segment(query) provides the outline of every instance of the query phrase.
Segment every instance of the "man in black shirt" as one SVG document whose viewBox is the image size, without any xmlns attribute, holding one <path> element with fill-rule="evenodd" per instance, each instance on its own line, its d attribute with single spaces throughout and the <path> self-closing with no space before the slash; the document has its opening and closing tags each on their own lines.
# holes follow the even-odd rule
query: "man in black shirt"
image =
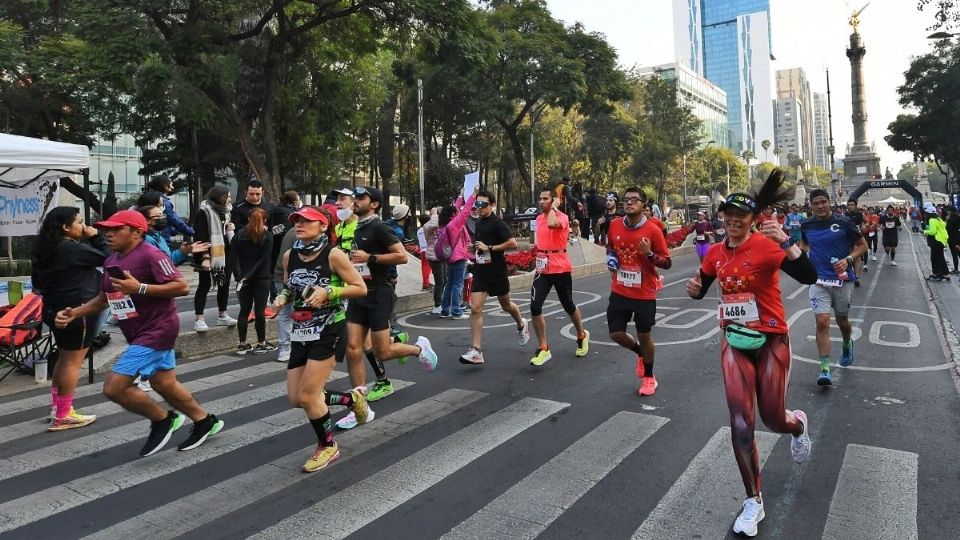
<svg viewBox="0 0 960 540">
<path fill-rule="evenodd" d="M 375 357 L 381 362 L 408 356 L 418 356 L 427 371 L 432 371 L 437 365 L 437 356 L 427 338 L 421 336 L 414 345 L 392 342 L 390 335 L 390 320 L 395 300 L 390 269 L 407 261 L 407 254 L 399 240 L 387 225 L 382 222 L 378 216 L 383 199 L 382 193 L 374 187 L 357 187 L 354 192 L 354 209 L 358 220 L 350 256 L 355 267 L 365 281 L 368 291 L 365 297 L 349 301 L 347 310 L 348 330 L 347 359 L 351 382 L 354 387 L 363 386 L 366 380 L 365 365 L 363 361 L 364 340 L 369 330 Z"/>
<path fill-rule="evenodd" d="M 858 202 L 856 199 L 851 199 L 847 201 L 847 217 L 861 232 L 865 221 L 864 214 L 857 208 Z M 867 270 L 864 266 L 862 258 L 858 257 L 855 262 L 856 274 L 859 277 L 863 272 Z M 854 282 L 855 287 L 860 287 L 860 282 L 858 278 Z"/>
<path fill-rule="evenodd" d="M 484 362 L 481 346 L 483 326 L 483 309 L 488 296 L 497 296 L 502 309 L 512 316 L 517 325 L 521 345 L 525 345 L 530 339 L 528 323 L 522 316 L 518 306 L 509 298 L 510 289 L 504 253 L 517 248 L 517 242 L 507 224 L 494 213 L 495 198 L 492 193 L 485 191 L 478 191 L 474 205 L 478 215 L 474 241 L 475 261 L 472 267 L 473 281 L 470 298 L 471 314 L 472 346 L 460 359 L 460 363 L 478 365 Z"/>
<path fill-rule="evenodd" d="M 263 200 L 263 184 L 257 180 L 251 180 L 247 186 L 244 200 L 235 205 L 231 211 L 231 222 L 235 224 L 237 232 L 248 224 L 250 212 L 256 208 L 262 208 L 267 214 L 268 218 L 273 214 L 273 205 L 267 201 Z M 268 222 L 268 227 L 274 223 Z"/>
</svg>

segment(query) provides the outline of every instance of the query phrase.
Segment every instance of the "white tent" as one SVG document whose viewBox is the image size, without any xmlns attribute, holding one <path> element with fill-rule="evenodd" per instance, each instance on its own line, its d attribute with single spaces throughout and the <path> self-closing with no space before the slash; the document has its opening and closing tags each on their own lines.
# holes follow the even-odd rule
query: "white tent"
<svg viewBox="0 0 960 540">
<path fill-rule="evenodd" d="M 21 186 L 50 172 L 62 172 L 68 174 L 84 174 L 90 163 L 89 150 L 86 146 L 5 134 L 0 134 L 0 186 L 11 187 Z"/>
<path fill-rule="evenodd" d="M 880 201 L 881 204 L 902 204 L 906 202 L 905 200 L 898 199 L 892 196 L 888 198 Z"/>
</svg>

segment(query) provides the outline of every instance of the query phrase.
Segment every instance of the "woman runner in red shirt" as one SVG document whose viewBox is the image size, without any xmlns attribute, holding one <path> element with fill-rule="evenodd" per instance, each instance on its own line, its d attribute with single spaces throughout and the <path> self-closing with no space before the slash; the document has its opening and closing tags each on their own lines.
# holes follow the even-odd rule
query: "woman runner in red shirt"
<svg viewBox="0 0 960 540">
<path fill-rule="evenodd" d="M 791 359 L 788 330 L 780 289 L 779 273 L 781 269 L 801 283 L 812 284 L 817 280 L 816 272 L 806 255 L 791 242 L 775 218 L 759 223 L 760 211 L 789 200 L 793 196 L 783 188 L 783 173 L 775 168 L 757 194 L 736 193 L 729 195 L 719 209 L 723 212 L 727 239 L 712 246 L 703 261 L 698 275 L 687 281 L 687 292 L 693 299 L 703 299 L 714 281 L 718 281 L 720 297 L 719 313 L 721 322 L 721 356 L 722 372 L 730 418 L 734 451 L 747 496 L 733 528 L 734 532 L 755 536 L 758 524 L 764 517 L 761 489 L 759 455 L 754 439 L 756 399 L 762 421 L 772 432 L 792 434 L 791 453 L 796 462 L 804 461 L 811 451 L 807 417 L 800 409 L 791 412 L 784 409 Z M 760 232 L 753 232 L 754 225 L 760 225 Z"/>
</svg>

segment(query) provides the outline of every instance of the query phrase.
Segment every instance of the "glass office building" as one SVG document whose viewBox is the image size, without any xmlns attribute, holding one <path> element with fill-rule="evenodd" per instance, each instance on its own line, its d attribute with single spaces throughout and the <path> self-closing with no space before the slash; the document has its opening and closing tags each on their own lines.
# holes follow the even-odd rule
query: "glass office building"
<svg viewBox="0 0 960 540">
<path fill-rule="evenodd" d="M 693 114 L 703 122 L 700 145 L 704 146 L 711 141 L 722 147 L 729 147 L 729 130 L 727 122 L 727 97 L 725 92 L 719 87 L 681 63 L 674 63 L 650 67 L 638 68 L 638 74 L 642 76 L 651 75 L 657 75 L 662 79 L 676 84 L 679 102 L 690 107 Z"/>
<path fill-rule="evenodd" d="M 674 0 L 675 47 L 678 58 L 692 69 L 723 89 L 727 95 L 727 118 L 730 134 L 728 147 L 740 154 L 748 150 L 758 157 L 762 151 L 760 143 L 764 140 L 774 141 L 773 97 L 771 62 L 771 36 L 769 0 Z"/>
</svg>

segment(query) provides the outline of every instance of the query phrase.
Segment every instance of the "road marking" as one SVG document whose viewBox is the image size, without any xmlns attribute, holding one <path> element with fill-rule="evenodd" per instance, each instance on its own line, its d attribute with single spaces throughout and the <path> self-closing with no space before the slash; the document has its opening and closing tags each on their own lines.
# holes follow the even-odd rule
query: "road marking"
<svg viewBox="0 0 960 540">
<path fill-rule="evenodd" d="M 714 434 L 634 534 L 633 539 L 666 538 L 722 538 L 727 535 L 745 497 L 739 472 L 730 448 L 731 434 L 730 428 L 724 426 Z M 762 467 L 780 436 L 769 432 L 757 431 L 755 437 Z"/>
<path fill-rule="evenodd" d="M 872 540 L 918 539 L 917 517 L 918 499 L 917 491 L 918 469 L 918 455 L 914 453 L 849 443 L 846 448 L 842 466 L 830 506 L 822 538 L 835 539 L 868 538 Z"/>
<path fill-rule="evenodd" d="M 51 403 L 49 392 L 39 395 L 14 401 L 0 403 L 0 415 L 7 415 L 34 408 L 49 407 Z M 176 367 L 177 376 L 220 365 L 237 360 L 235 357 L 217 356 L 214 357 L 185 363 Z M 74 394 L 75 399 L 97 395 L 102 393 L 102 383 L 95 383 L 76 387 Z"/>
<path fill-rule="evenodd" d="M 410 322 L 410 317 L 424 316 L 424 312 L 415 312 L 399 318 L 397 321 L 398 326 L 414 328 L 421 330 L 448 331 L 458 331 L 471 330 L 470 326 L 434 326 L 422 325 Z M 575 295 L 580 294 L 590 296 L 588 300 L 581 302 L 576 302 L 577 306 L 584 306 L 598 301 L 602 298 L 600 294 L 582 291 L 573 291 Z M 515 322 L 511 320 L 510 322 L 500 324 L 483 326 L 484 330 L 505 327 L 516 327 Z M 551 311 L 544 311 L 543 316 L 548 317 L 566 312 L 562 308 Z M 529 312 L 525 313 L 521 310 L 522 315 L 529 318 Z"/>
<path fill-rule="evenodd" d="M 693 343 L 709 339 L 719 332 L 719 326 L 715 325 L 708 331 L 700 336 L 684 340 L 668 341 L 663 342 L 657 341 L 655 346 L 660 347 L 674 345 Z M 561 335 L 572 340 L 576 340 L 576 336 L 573 331 L 573 323 L 569 323 L 561 328 Z M 621 347 L 614 342 L 602 340 L 591 337 L 590 344 L 614 347 Z M 606 313 L 602 312 L 591 316 L 582 318 L 582 324 L 602 317 L 606 317 Z M 662 306 L 657 306 L 657 310 L 666 309 L 679 309 Z M 658 312 L 658 321 L 660 315 Z M 711 314 L 715 313 L 711 310 Z"/>
<path fill-rule="evenodd" d="M 242 380 L 251 378 L 277 371 L 284 367 L 275 362 L 252 365 L 245 368 L 187 382 L 183 384 L 193 393 Z M 7 442 L 46 432 L 46 424 L 40 423 L 35 419 L 34 419 L 0 428 L 0 441 Z M 108 401 L 82 408 L 81 413 L 86 414 L 97 415 L 99 419 L 125 411 L 119 404 Z"/>
<path fill-rule="evenodd" d="M 524 399 L 494 413 L 402 460 L 328 497 L 252 537 L 260 539 L 326 536 L 336 538 L 346 537 L 423 492 L 522 432 L 554 414 L 568 407 L 567 403 L 531 398 Z"/>
<path fill-rule="evenodd" d="M 792 300 L 799 296 L 804 291 L 808 290 L 809 286 L 810 285 L 802 285 L 802 286 L 792 293 L 787 297 L 788 300 Z"/>
<path fill-rule="evenodd" d="M 303 481 L 315 478 L 301 472 L 302 460 L 315 447 L 311 445 L 231 478 L 101 530 L 85 538 L 109 540 L 120 538 L 172 538 L 185 534 L 218 518 Z M 359 429 L 337 434 L 336 440 L 342 451 L 342 455 L 334 466 L 410 432 L 439 418 L 465 407 L 486 396 L 487 393 L 456 389 L 451 389 L 385 416 L 378 416 L 375 421 Z M 209 511 L 215 505 L 216 512 Z"/>
<path fill-rule="evenodd" d="M 541 533 L 669 420 L 665 418 L 632 412 L 619 412 L 522 480 L 442 537 L 447 539 L 500 538 L 534 538 Z"/>
<path fill-rule="evenodd" d="M 658 321 L 657 325 L 665 328 L 676 329 L 688 329 L 693 327 L 710 319 L 715 319 L 717 315 L 717 311 L 713 310 L 698 308 L 689 308 L 677 312 L 666 317 Z M 668 322 L 687 313 L 701 313 L 703 314 L 692 321 L 684 324 L 673 324 Z"/>
<path fill-rule="evenodd" d="M 0 460 L 0 470 L 5 475 L 0 481 L 32 472 L 53 465 L 99 452 L 115 446 L 145 438 L 148 431 L 140 416 L 131 414 L 129 419 L 138 421 L 87 435 L 66 440 L 62 442 Z M 253 405 L 286 395 L 286 380 L 259 388 L 238 393 L 228 397 L 202 404 L 204 408 L 220 415 L 238 409 Z M 335 372 L 331 374 L 330 381 L 346 377 L 347 373 Z M 52 439 L 58 434 L 50 434 Z"/>
<path fill-rule="evenodd" d="M 907 322 L 885 321 L 876 321 L 872 323 L 869 335 L 870 342 L 878 345 L 905 348 L 915 348 L 919 346 L 921 342 L 919 327 L 915 324 Z M 908 332 L 908 338 L 906 342 L 898 341 L 890 341 L 884 340 L 881 336 L 881 331 L 884 326 L 896 326 L 906 328 Z"/>
</svg>

